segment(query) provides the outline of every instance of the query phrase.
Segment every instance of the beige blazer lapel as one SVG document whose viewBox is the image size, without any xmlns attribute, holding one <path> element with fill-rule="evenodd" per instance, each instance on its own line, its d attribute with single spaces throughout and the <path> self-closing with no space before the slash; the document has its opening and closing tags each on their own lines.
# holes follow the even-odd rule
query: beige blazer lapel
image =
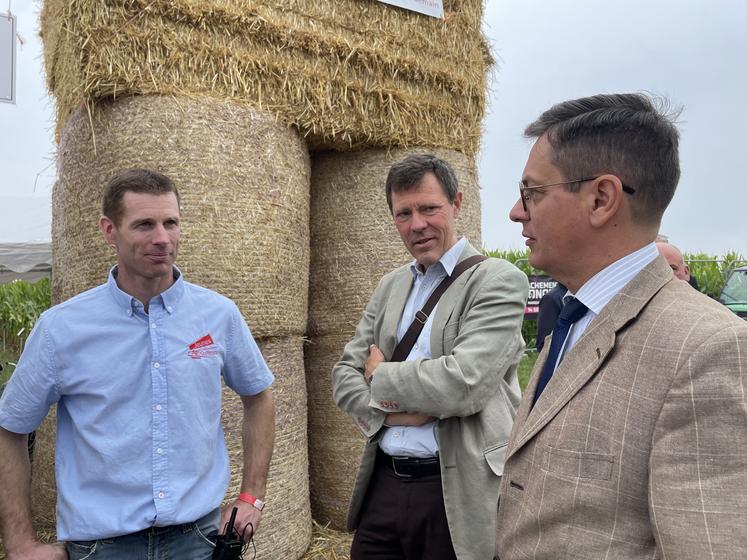
<svg viewBox="0 0 747 560">
<path fill-rule="evenodd" d="M 403 313 L 408 296 L 414 281 L 412 271 L 408 265 L 398 271 L 396 277 L 392 279 L 393 284 L 391 289 L 390 296 L 387 300 L 380 332 L 375 333 L 379 347 L 386 358 L 390 358 L 397 344 L 397 332 L 400 319 Z"/>
<path fill-rule="evenodd" d="M 562 360 L 549 382 L 543 394 L 534 407 L 530 409 L 541 369 L 546 359 L 547 351 L 543 351 L 535 367 L 517 416 L 518 438 L 509 451 L 510 457 L 553 419 L 557 414 L 599 370 L 606 358 L 614 349 L 618 332 L 636 317 L 662 286 L 672 279 L 671 269 L 663 258 L 659 257 L 650 263 L 609 302 L 587 328 L 583 335 L 572 349 Z"/>
<path fill-rule="evenodd" d="M 443 336 L 445 327 L 451 317 L 456 306 L 464 297 L 464 288 L 469 279 L 479 264 L 465 271 L 459 277 L 448 289 L 442 296 L 437 305 L 434 315 L 430 341 L 431 353 L 434 356 L 441 356 L 451 352 L 451 348 L 447 349 L 443 348 Z M 465 259 L 480 253 L 470 245 L 468 242 L 459 257 L 457 264 L 461 262 Z"/>
</svg>

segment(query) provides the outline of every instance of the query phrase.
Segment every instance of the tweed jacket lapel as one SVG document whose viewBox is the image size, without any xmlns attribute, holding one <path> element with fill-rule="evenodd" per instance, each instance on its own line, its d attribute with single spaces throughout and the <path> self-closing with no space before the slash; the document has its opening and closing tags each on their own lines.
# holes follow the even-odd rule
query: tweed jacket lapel
<svg viewBox="0 0 747 560">
<path fill-rule="evenodd" d="M 619 331 L 636 318 L 651 299 L 672 277 L 671 269 L 661 256 L 650 263 L 609 302 L 587 328 L 583 335 L 558 366 L 542 396 L 530 411 L 539 376 L 549 351 L 544 348 L 535 366 L 516 418 L 515 441 L 511 442 L 508 457 L 512 455 L 548 424 L 573 397 L 596 373 L 604 363 L 606 358 L 614 349 Z"/>
</svg>

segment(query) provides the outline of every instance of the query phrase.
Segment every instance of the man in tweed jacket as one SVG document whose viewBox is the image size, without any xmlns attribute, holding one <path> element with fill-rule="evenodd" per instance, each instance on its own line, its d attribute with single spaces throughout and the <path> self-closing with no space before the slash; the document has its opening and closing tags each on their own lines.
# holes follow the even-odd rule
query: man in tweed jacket
<svg viewBox="0 0 747 560">
<path fill-rule="evenodd" d="M 552 346 L 550 337 L 540 355 L 518 411 L 508 447 L 498 509 L 496 551 L 499 560 L 582 559 L 747 559 L 747 324 L 716 303 L 675 278 L 653 243 L 663 214 L 674 193 L 679 176 L 678 133 L 671 121 L 646 95 L 598 95 L 553 106 L 526 129 L 526 136 L 536 139 L 522 176 L 521 197 L 510 211 L 510 219 L 521 224 L 531 252 L 529 261 L 567 286 L 566 304 L 575 297 L 589 309 L 572 325 L 543 392 L 536 389 Z"/>
</svg>

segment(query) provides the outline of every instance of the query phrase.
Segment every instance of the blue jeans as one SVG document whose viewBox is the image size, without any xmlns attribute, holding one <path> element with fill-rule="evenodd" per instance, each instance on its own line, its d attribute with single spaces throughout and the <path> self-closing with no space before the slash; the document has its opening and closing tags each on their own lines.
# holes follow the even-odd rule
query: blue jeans
<svg viewBox="0 0 747 560">
<path fill-rule="evenodd" d="M 195 522 L 167 527 L 154 527 L 135 533 L 112 538 L 93 541 L 72 541 L 65 543 L 67 552 L 70 560 L 210 560 L 215 544 L 209 539 L 219 533 L 220 510 L 216 509 Z"/>
</svg>

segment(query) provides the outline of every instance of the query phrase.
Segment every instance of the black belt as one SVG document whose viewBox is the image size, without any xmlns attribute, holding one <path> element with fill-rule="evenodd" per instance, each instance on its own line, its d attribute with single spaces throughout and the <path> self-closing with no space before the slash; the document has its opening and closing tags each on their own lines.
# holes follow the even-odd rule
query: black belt
<svg viewBox="0 0 747 560">
<path fill-rule="evenodd" d="M 401 478 L 417 478 L 427 476 L 440 475 L 440 462 L 438 457 L 426 458 L 403 457 L 391 456 L 385 453 L 379 448 L 377 454 L 376 463 L 390 469 L 397 476 Z"/>
</svg>

